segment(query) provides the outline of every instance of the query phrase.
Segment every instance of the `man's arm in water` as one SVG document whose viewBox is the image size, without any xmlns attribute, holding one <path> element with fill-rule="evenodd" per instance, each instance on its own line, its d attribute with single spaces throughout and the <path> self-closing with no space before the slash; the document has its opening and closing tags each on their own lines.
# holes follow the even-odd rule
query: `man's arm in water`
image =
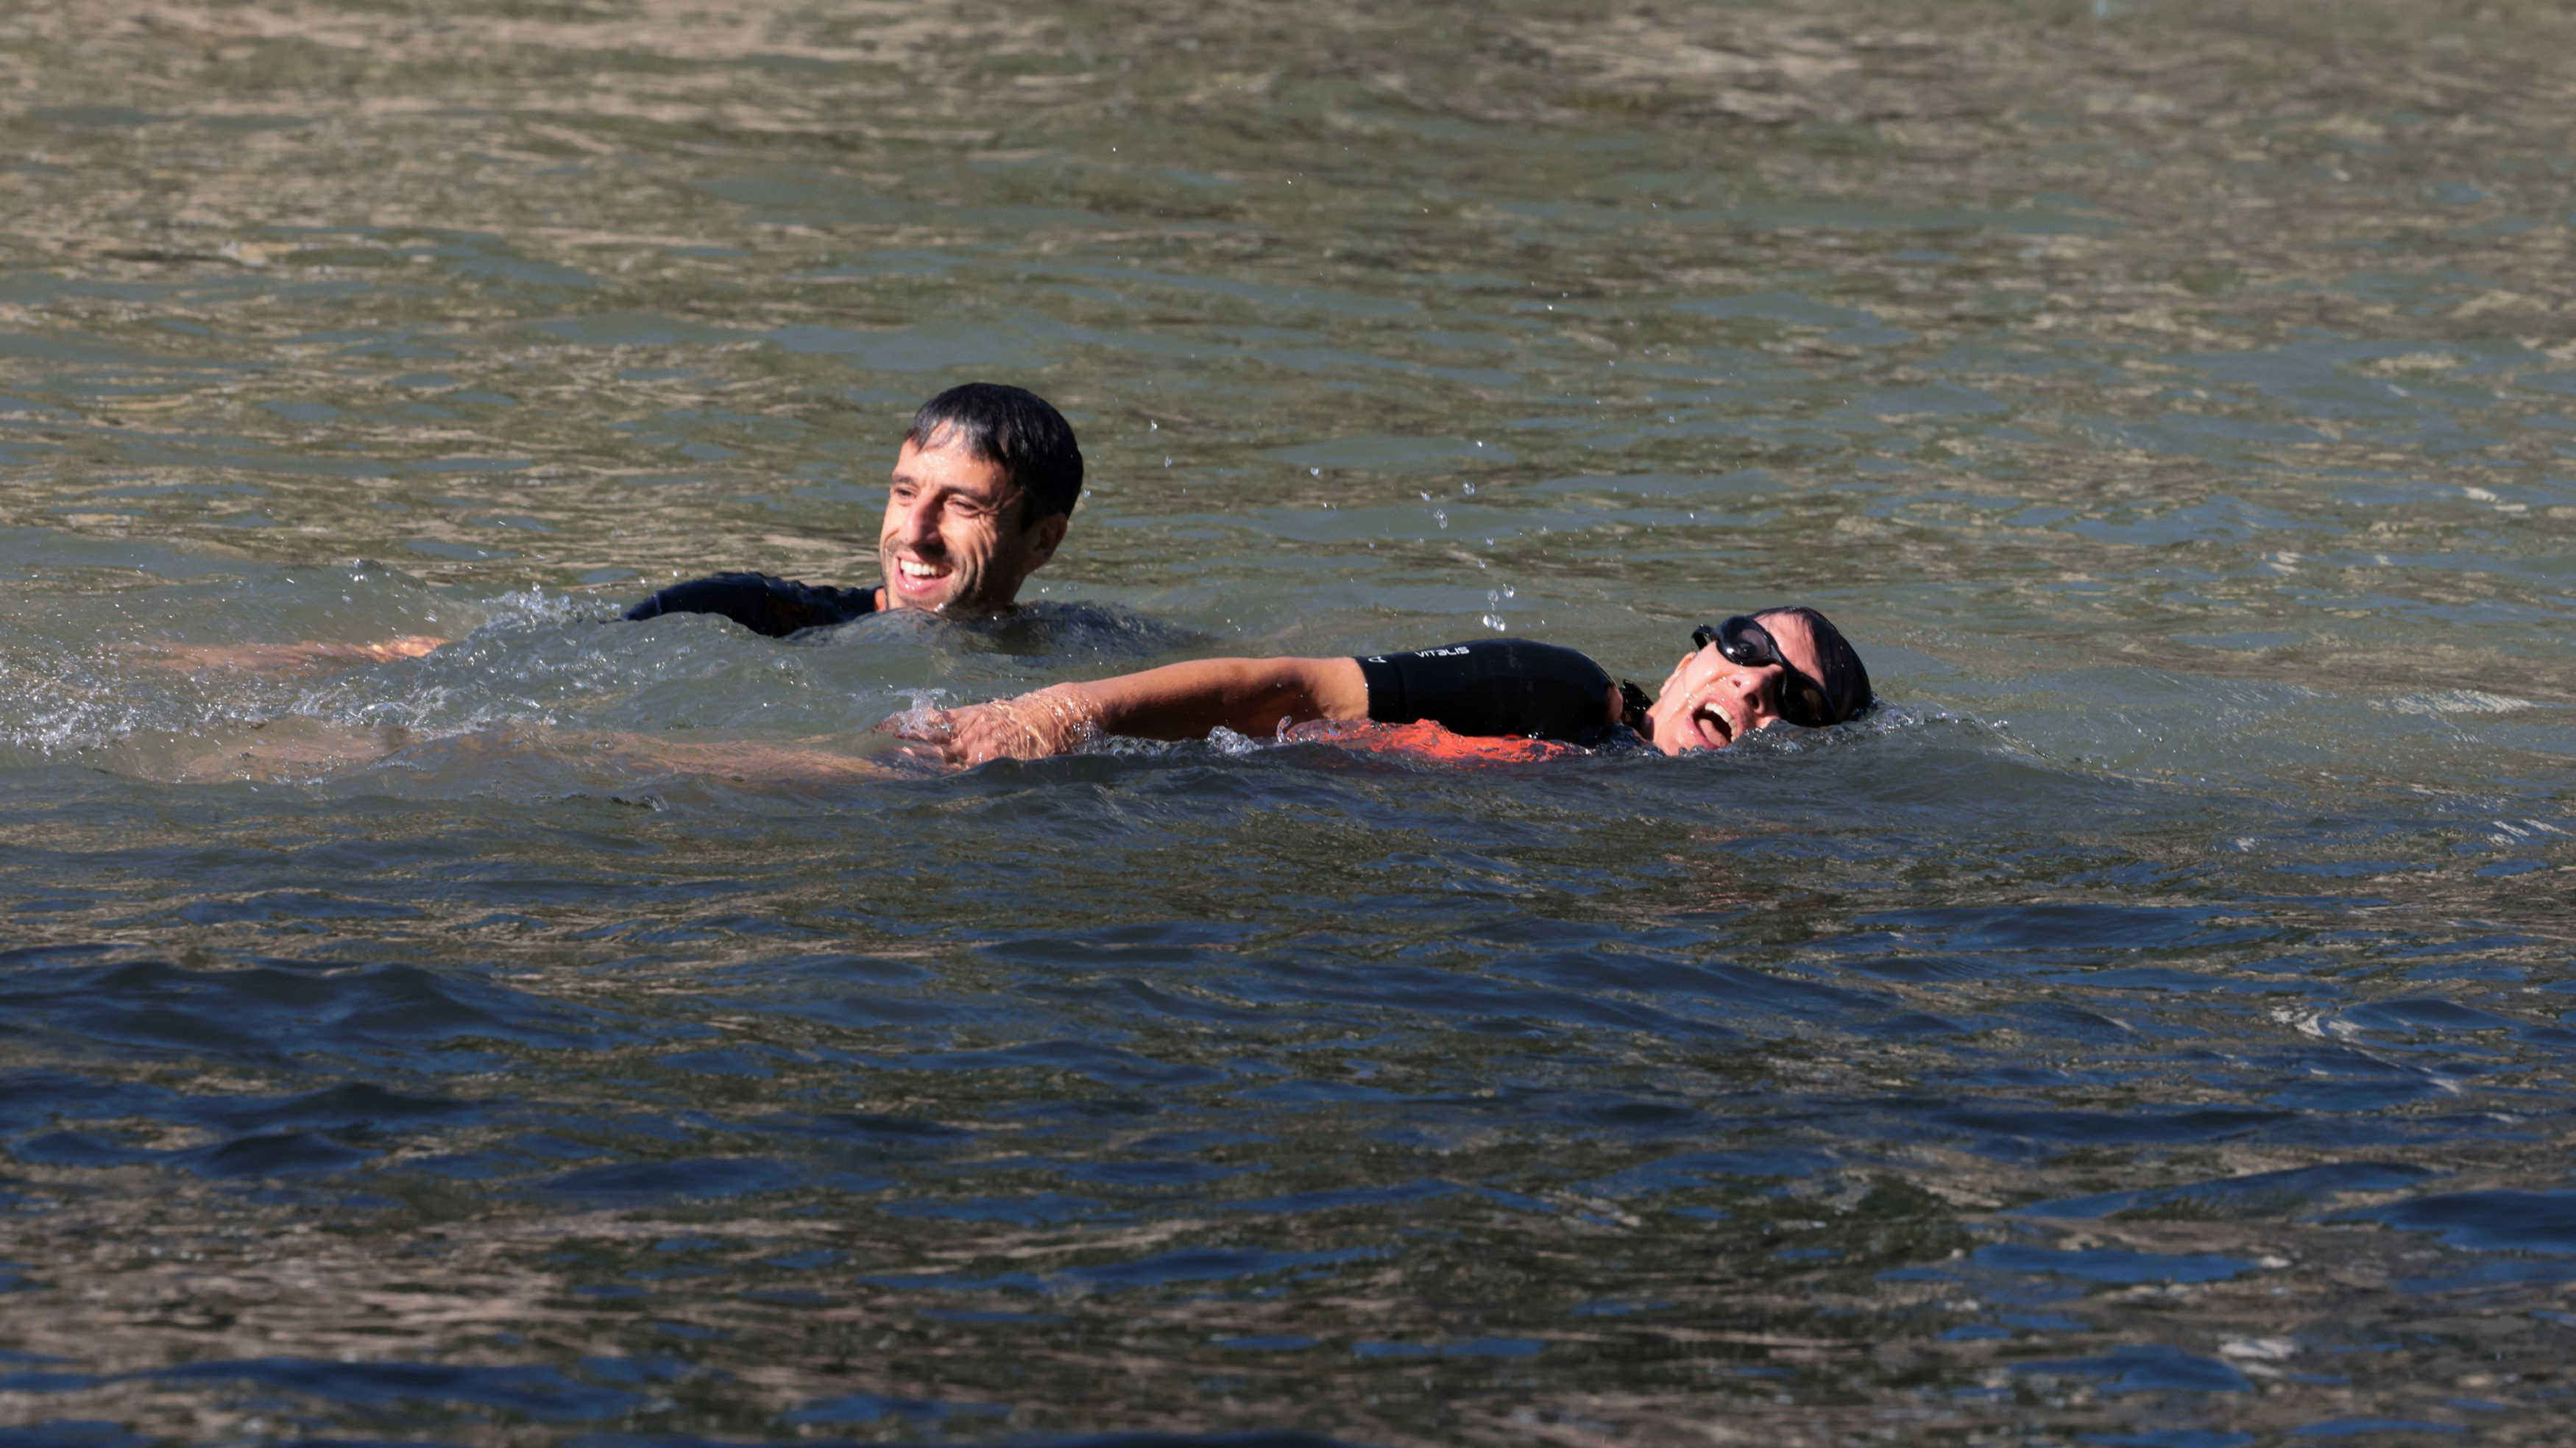
<svg viewBox="0 0 2576 1448">
<path fill-rule="evenodd" d="M 732 572 L 706 577 L 660 590 L 624 611 L 626 621 L 639 621 L 669 614 L 706 613 L 719 615 L 763 636 L 783 638 L 802 630 L 840 624 L 880 610 L 880 587 L 848 588 L 806 584 L 752 572 Z M 385 642 L 366 644 L 315 641 L 232 645 L 140 645 L 151 666 L 185 671 L 223 669 L 268 673 L 289 673 L 424 656 L 451 640 L 423 635 L 401 635 Z"/>
<path fill-rule="evenodd" d="M 123 646 L 143 656 L 139 661 L 149 667 L 185 671 L 224 669 L 267 674 L 289 673 L 421 657 L 446 644 L 446 639 L 421 635 L 401 635 L 385 642 L 369 644 L 315 641 L 239 644 L 139 644 Z"/>
<path fill-rule="evenodd" d="M 1201 659 L 1085 683 L 1059 685 L 1006 700 L 889 720 L 896 732 L 934 745 L 949 764 L 973 765 L 997 758 L 1036 758 L 1066 752 L 1097 733 L 1180 741 L 1202 737 L 1221 726 L 1249 734 L 1267 736 L 1282 725 L 1319 719 L 1345 721 L 1368 718 L 1367 683 L 1356 658 Z"/>
</svg>

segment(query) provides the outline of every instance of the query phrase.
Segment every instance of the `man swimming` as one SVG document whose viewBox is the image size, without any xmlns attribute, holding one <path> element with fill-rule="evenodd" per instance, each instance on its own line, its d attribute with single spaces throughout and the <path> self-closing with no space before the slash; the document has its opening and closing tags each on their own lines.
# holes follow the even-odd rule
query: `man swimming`
<svg viewBox="0 0 2576 1448">
<path fill-rule="evenodd" d="M 1667 754 L 1727 747 L 1755 730 L 1781 723 L 1819 729 L 1852 718 L 1874 702 L 1867 672 L 1855 650 L 1825 616 L 1811 608 L 1783 606 L 1699 628 L 1655 700 L 1571 648 L 1520 640 L 1480 640 L 1413 652 L 1353 657 L 1197 660 L 1085 683 L 1065 684 L 990 703 L 889 720 L 897 732 L 933 745 L 947 762 L 960 765 L 1061 754 L 1102 733 L 1173 740 L 1203 737 L 1220 726 L 1258 737 L 1306 721 L 1403 725 L 1427 720 L 1458 736 L 1534 739 L 1587 746 L 1610 741 L 1624 728 Z"/>
<path fill-rule="evenodd" d="M 1084 462 L 1071 424 L 1046 400 L 1018 387 L 980 382 L 951 387 L 921 405 L 907 426 L 892 473 L 877 548 L 884 583 L 858 589 L 808 584 L 756 572 L 721 573 L 664 588 L 625 611 L 628 621 L 682 613 L 713 613 L 772 638 L 841 623 L 875 612 L 912 609 L 950 616 L 985 616 L 1008 612 L 1027 577 L 1051 559 L 1063 539 L 1083 486 Z M 450 641 L 433 635 L 403 635 L 387 641 L 154 646 L 156 666 L 286 671 L 421 657 Z"/>
<path fill-rule="evenodd" d="M 773 638 L 899 608 L 953 615 L 982 615 L 1008 611 L 1027 576 L 1045 564 L 1059 547 L 1082 489 L 1084 463 L 1071 425 L 1044 399 L 1017 387 L 978 382 L 949 388 L 920 406 L 905 432 L 891 478 L 878 548 L 883 584 L 865 589 L 810 585 L 754 572 L 723 573 L 664 588 L 630 608 L 624 617 L 634 621 L 674 613 L 716 613 Z"/>
</svg>

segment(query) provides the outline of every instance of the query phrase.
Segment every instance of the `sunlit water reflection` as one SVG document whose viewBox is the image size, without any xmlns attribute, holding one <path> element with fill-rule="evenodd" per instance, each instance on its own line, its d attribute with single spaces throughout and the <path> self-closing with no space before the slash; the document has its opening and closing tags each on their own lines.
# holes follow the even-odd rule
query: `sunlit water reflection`
<svg viewBox="0 0 2576 1448">
<path fill-rule="evenodd" d="M 273 3 L 23 6 L 1 21 L 10 226 L 0 232 L 0 764 L 10 945 L 0 986 L 0 1421 L 75 1437 L 953 1436 L 1289 1428 L 1356 1441 L 2250 1441 L 2363 1431 L 2547 1442 L 2564 1416 L 2569 1026 L 2572 409 L 2568 20 L 2546 10 L 1852 5 L 1831 12 L 848 7 Z M 1214 651 L 1334 653 L 1503 633 L 1566 641 L 1651 684 L 1703 618 L 1788 599 L 1821 605 L 1860 643 L 1888 705 L 1862 724 L 1675 761 L 1635 752 L 1485 769 L 1234 736 L 942 775 L 870 730 L 895 712 Z M 914 402 L 977 375 L 1038 388 L 1081 429 L 1093 484 L 1027 618 L 977 628 L 886 616 L 785 645 L 703 617 L 616 622 L 635 596 L 719 566 L 864 582 L 884 470 Z M 434 654 L 190 668 L 206 648 L 450 637 Z"/>
</svg>

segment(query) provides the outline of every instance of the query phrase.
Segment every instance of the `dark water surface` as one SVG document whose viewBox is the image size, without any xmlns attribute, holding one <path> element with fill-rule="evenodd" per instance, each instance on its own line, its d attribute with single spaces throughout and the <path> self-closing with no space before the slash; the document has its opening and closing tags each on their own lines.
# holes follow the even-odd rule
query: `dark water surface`
<svg viewBox="0 0 2576 1448">
<path fill-rule="evenodd" d="M 2553 1442 L 2574 1418 L 2575 853 L 2576 23 L 2541 5 L 1598 7 L 427 0 L 29 0 L 0 17 L 0 910 L 0 1423 L 40 1442 L 405 1438 L 472 1443 L 1291 1430 L 1365 1444 Z M 866 731 L 892 712 L 1206 652 L 1350 652 L 1505 632 L 1569 642 L 1652 684 L 1702 619 L 1793 598 L 1822 605 L 1859 641 L 1889 705 L 1863 724 L 1706 755 L 1464 770 L 1237 737 L 936 775 Z M 865 582 L 885 469 L 912 404 L 970 376 L 1035 386 L 1081 429 L 1093 487 L 1018 626 L 872 619 L 793 648 L 702 618 L 607 622 L 658 583 L 723 566 Z M 207 648 L 455 637 L 425 659 L 292 655 L 206 668 Z"/>
</svg>

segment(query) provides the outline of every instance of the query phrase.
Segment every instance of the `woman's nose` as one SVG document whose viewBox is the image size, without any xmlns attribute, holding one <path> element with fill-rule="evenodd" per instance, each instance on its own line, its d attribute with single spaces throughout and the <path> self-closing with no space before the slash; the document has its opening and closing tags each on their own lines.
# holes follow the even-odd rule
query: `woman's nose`
<svg viewBox="0 0 2576 1448">
<path fill-rule="evenodd" d="M 1765 716 L 1776 716 L 1776 682 L 1780 671 L 1771 666 L 1738 669 L 1727 679 L 1728 687 L 1756 713 Z"/>
</svg>

